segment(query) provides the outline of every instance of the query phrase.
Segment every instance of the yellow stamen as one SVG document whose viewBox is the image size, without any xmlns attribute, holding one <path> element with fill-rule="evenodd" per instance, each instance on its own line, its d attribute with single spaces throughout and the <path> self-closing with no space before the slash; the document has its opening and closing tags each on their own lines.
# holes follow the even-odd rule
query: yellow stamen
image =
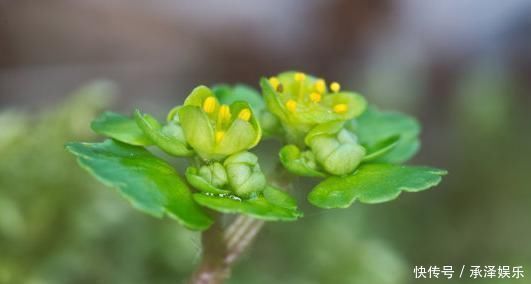
<svg viewBox="0 0 531 284">
<path fill-rule="evenodd" d="M 224 122 L 230 120 L 231 116 L 230 109 L 228 105 L 221 105 L 218 114 L 218 120 L 219 118 L 220 122 Z"/>
<path fill-rule="evenodd" d="M 291 112 L 295 112 L 297 107 L 297 102 L 294 102 L 296 101 L 290 99 L 290 100 L 287 101 L 286 104 L 285 103 L 287 109 Z"/>
<path fill-rule="evenodd" d="M 310 94 L 310 100 L 315 103 L 316 103 L 320 102 L 322 97 L 321 94 L 317 93 L 318 92 L 314 92 Z"/>
<path fill-rule="evenodd" d="M 276 89 L 277 91 L 277 89 L 280 84 L 280 80 L 279 82 L 278 78 L 274 77 L 270 77 L 269 80 L 268 80 L 271 85 L 275 91 Z"/>
<path fill-rule="evenodd" d="M 245 121 L 249 121 L 251 117 L 251 113 L 250 109 L 246 108 L 240 111 L 238 115 L 238 118 Z"/>
<path fill-rule="evenodd" d="M 320 93 L 324 93 L 326 88 L 326 85 L 324 80 L 323 79 L 319 79 L 315 84 L 315 89 Z"/>
<path fill-rule="evenodd" d="M 217 103 L 216 98 L 215 98 L 211 96 L 206 98 L 203 103 L 203 110 L 207 113 L 212 113 L 215 111 Z"/>
<path fill-rule="evenodd" d="M 224 138 L 225 132 L 223 131 L 216 131 L 215 135 L 215 139 L 216 143 L 218 143 Z"/>
<path fill-rule="evenodd" d="M 347 104 L 341 103 L 339 104 L 337 104 L 333 106 L 333 111 L 336 113 L 340 114 L 345 113 L 348 109 L 348 108 Z"/>
<path fill-rule="evenodd" d="M 339 83 L 335 82 L 332 82 L 330 85 L 330 89 L 334 92 L 336 93 L 340 91 L 341 87 Z"/>
<path fill-rule="evenodd" d="M 305 78 L 305 74 L 301 72 L 296 72 L 298 73 L 295 73 L 294 78 L 296 81 L 300 81 L 299 82 L 304 80 Z"/>
</svg>

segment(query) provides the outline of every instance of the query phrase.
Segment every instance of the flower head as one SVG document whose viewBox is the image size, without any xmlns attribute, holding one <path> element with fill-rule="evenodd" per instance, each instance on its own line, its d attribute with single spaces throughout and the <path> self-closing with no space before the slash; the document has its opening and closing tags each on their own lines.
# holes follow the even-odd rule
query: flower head
<svg viewBox="0 0 531 284">
<path fill-rule="evenodd" d="M 220 104 L 218 100 L 210 89 L 204 86 L 199 86 L 192 91 L 185 101 L 183 106 L 176 111 L 178 115 L 185 137 L 189 145 L 205 160 L 220 160 L 232 154 L 252 148 L 258 143 L 261 137 L 261 130 L 256 118 L 252 110 L 246 102 L 237 101 L 229 105 Z"/>
<path fill-rule="evenodd" d="M 268 109 L 276 116 L 280 119 L 288 135 L 288 141 L 299 144 L 306 133 L 312 129 L 316 125 L 332 121 L 346 121 L 358 116 L 366 109 L 366 102 L 364 98 L 356 93 L 341 91 L 341 87 L 339 83 L 333 81 L 328 88 L 325 80 L 308 75 L 301 72 L 284 72 L 275 77 L 271 77 L 268 79 L 262 79 L 261 84 L 262 89 Z"/>
</svg>

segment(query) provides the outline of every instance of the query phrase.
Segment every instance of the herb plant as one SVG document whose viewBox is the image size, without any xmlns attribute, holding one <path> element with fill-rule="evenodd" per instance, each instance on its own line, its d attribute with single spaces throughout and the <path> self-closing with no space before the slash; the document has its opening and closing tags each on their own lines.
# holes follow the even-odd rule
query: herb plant
<svg viewBox="0 0 531 284">
<path fill-rule="evenodd" d="M 221 283 L 229 276 L 232 265 L 252 241 L 266 221 L 294 221 L 304 216 L 291 193 L 304 192 L 311 204 L 324 209 L 349 207 L 354 201 L 371 204 L 389 201 L 398 197 L 402 191 L 413 192 L 424 190 L 438 184 L 447 171 L 430 167 L 401 165 L 418 152 L 420 126 L 414 118 L 395 112 L 384 112 L 368 104 L 362 95 L 348 91 L 343 91 L 337 81 L 327 85 L 325 80 L 299 72 L 284 72 L 277 76 L 260 79 L 261 93 L 245 85 L 218 85 L 211 88 L 199 86 L 190 93 L 183 103 L 170 110 L 164 123 L 137 109 L 131 117 L 111 112 L 102 113 L 91 125 L 94 131 L 110 138 L 100 143 L 67 143 L 67 149 L 76 156 L 79 164 L 101 182 L 118 190 L 135 208 L 157 217 L 168 215 L 189 229 L 202 231 L 203 259 L 189 283 Z M 274 139 L 282 143 L 277 152 L 252 150 L 266 139 Z M 278 152 L 277 166 L 265 167 L 259 162 Z M 295 187 L 297 177 L 310 179 L 309 184 L 316 184 L 310 189 Z M 173 165 L 173 157 L 181 158 L 177 162 L 186 164 L 186 170 L 180 173 Z"/>
</svg>

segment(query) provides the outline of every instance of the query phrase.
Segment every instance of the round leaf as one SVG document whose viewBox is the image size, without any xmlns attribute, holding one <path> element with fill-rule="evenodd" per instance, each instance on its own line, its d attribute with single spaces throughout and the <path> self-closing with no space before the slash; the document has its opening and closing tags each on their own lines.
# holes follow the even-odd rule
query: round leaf
<svg viewBox="0 0 531 284">
<path fill-rule="evenodd" d="M 379 162 L 398 163 L 402 163 L 410 159 L 418 150 L 420 146 L 420 142 L 418 138 L 420 131 L 420 126 L 415 118 L 396 112 L 382 112 L 373 107 L 369 107 L 357 120 L 353 130 L 358 136 L 360 143 L 364 145 L 374 145 L 392 136 L 399 136 L 400 138 L 395 147 L 384 155 L 375 160 Z"/>
<path fill-rule="evenodd" d="M 193 200 L 190 190 L 186 184 L 170 165 L 153 155 L 142 147 L 133 146 L 112 140 L 107 140 L 101 143 L 70 143 L 65 147 L 76 156 L 81 167 L 86 170 L 104 184 L 118 189 L 122 196 L 129 200 L 134 207 L 154 216 L 161 217 L 166 213 L 190 229 L 203 230 L 209 227 L 213 221 Z"/>
<path fill-rule="evenodd" d="M 391 164 L 366 164 L 359 167 L 357 171 L 352 175 L 344 177 L 330 177 L 321 182 L 312 190 L 308 196 L 308 200 L 313 204 L 319 207 L 326 208 L 345 208 L 349 206 L 356 200 L 365 203 L 379 203 L 389 201 L 397 198 L 402 191 L 415 192 L 427 189 L 436 185 L 441 181 L 441 177 L 447 173 L 445 170 L 426 167 L 421 167 L 403 166 Z"/>
<path fill-rule="evenodd" d="M 259 219 L 270 221 L 294 221 L 304 214 L 291 206 L 288 209 L 286 203 L 281 203 L 277 197 L 277 202 L 282 204 L 282 206 L 276 205 L 268 201 L 263 195 L 249 200 L 242 200 L 233 196 L 225 196 L 225 197 L 201 194 L 201 193 L 194 194 L 194 199 L 200 204 L 211 209 L 224 213 L 243 214 Z"/>
<path fill-rule="evenodd" d="M 112 112 L 104 112 L 91 123 L 91 127 L 96 133 L 107 136 L 116 140 L 129 144 L 139 146 L 145 146 L 153 144 L 147 135 L 139 128 L 134 119 Z"/>
</svg>

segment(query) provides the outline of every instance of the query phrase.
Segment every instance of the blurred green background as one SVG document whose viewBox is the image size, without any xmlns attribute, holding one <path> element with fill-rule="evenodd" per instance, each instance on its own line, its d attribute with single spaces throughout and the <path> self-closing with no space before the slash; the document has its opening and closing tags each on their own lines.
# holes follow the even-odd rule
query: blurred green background
<svg viewBox="0 0 531 284">
<path fill-rule="evenodd" d="M 80 170 L 63 148 L 65 141 L 101 139 L 90 132 L 89 123 L 103 108 L 128 113 L 134 107 L 162 115 L 183 99 L 194 85 L 243 82 L 257 87 L 258 78 L 292 68 L 342 82 L 343 88 L 357 90 L 383 109 L 393 109 L 416 115 L 423 125 L 421 151 L 411 163 L 448 168 L 449 174 L 438 188 L 417 194 L 404 194 L 394 202 L 377 205 L 354 204 L 350 209 L 324 210 L 313 208 L 303 199 L 309 185 L 299 183 L 297 195 L 307 216 L 297 223 L 271 223 L 266 226 L 251 249 L 238 264 L 229 283 L 378 283 L 529 283 L 531 267 L 531 2 L 524 0 L 424 1 L 420 0 L 242 1 L 128 1 L 120 0 L 76 1 L 58 0 L 34 1 L 0 1 L 0 283 L 182 283 L 201 257 L 198 234 L 184 230 L 169 219 L 154 219 L 133 209 L 127 202 Z M 524 266 L 525 279 L 515 280 L 480 279 L 414 280 L 414 265 L 453 265 L 457 271 L 462 265 L 497 265 Z"/>
</svg>

